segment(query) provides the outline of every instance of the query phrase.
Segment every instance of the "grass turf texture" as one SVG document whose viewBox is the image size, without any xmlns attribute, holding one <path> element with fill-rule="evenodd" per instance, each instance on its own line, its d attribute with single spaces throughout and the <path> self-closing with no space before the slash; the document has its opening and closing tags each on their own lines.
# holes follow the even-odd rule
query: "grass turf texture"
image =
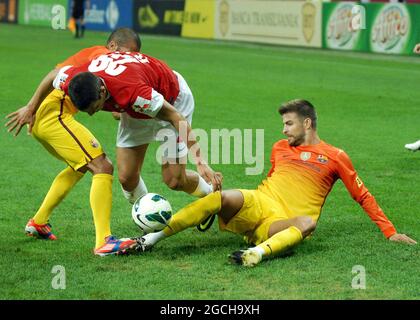
<svg viewBox="0 0 420 320">
<path fill-rule="evenodd" d="M 388 242 L 359 206 L 352 200 L 341 182 L 337 183 L 326 202 L 316 231 L 312 238 L 296 248 L 291 256 L 267 261 L 252 269 L 245 269 L 227 264 L 227 254 L 245 246 L 240 236 L 219 232 L 214 225 L 206 234 L 191 229 L 158 244 L 152 252 L 139 256 L 101 258 L 93 256 L 94 228 L 89 204 L 90 174 L 86 176 L 55 211 L 51 219 L 53 229 L 59 240 L 55 242 L 35 240 L 24 235 L 24 225 L 37 209 L 56 174 L 65 166 L 50 156 L 38 143 L 23 132 L 15 139 L 3 129 L 1 141 L 1 150 L 0 237 L 1 299 L 420 299 L 419 266 L 419 247 Z M 244 176 L 246 165 L 214 165 L 225 174 L 224 188 L 255 188 L 269 170 L 269 158 L 272 144 L 281 137 L 282 124 L 277 109 L 281 102 L 300 97 L 310 100 L 317 108 L 319 119 L 319 133 L 322 139 L 347 151 L 364 182 L 399 231 L 420 240 L 420 225 L 418 221 L 420 153 L 410 153 L 403 148 L 403 144 L 420 139 L 418 123 L 420 117 L 418 80 L 420 76 L 420 60 L 416 57 L 402 57 L 183 39 L 143 35 L 143 52 L 165 60 L 170 66 L 184 75 L 195 95 L 196 103 L 193 126 L 207 130 L 214 128 L 265 128 L 264 175 Z M 40 80 L 55 64 L 84 47 L 105 43 L 108 34 L 88 32 L 83 40 L 74 40 L 68 32 L 0 24 L 0 45 L 1 83 L 0 104 L 2 117 L 27 102 Z M 161 181 L 160 170 L 154 159 L 155 146 L 149 150 L 142 174 L 150 191 L 160 193 L 169 199 L 175 211 L 194 199 L 190 196 L 169 190 Z M 115 163 L 114 141 L 117 124 L 108 113 L 101 113 L 91 117 L 79 113 L 76 117 L 94 133 Z M 113 233 L 119 236 L 135 236 L 138 229 L 131 220 L 130 207 L 122 196 L 115 172 L 112 224 Z M 352 290 L 352 267 L 360 264 L 366 268 L 366 290 Z M 54 290 L 51 285 L 54 274 L 50 272 L 55 265 L 64 266 L 66 271 L 66 290 Z"/>
</svg>

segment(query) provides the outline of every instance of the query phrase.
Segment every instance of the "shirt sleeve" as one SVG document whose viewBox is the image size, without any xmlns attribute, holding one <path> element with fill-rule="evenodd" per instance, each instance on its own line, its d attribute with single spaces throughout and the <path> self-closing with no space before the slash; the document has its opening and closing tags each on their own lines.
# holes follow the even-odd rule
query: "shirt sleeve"
<svg viewBox="0 0 420 320">
<path fill-rule="evenodd" d="M 358 176 L 348 155 L 344 151 L 340 150 L 338 157 L 338 174 L 341 179 L 354 200 L 358 202 L 373 222 L 377 225 L 384 235 L 388 238 L 396 233 L 396 229 L 386 216 L 377 203 L 373 195 L 367 189 L 362 181 Z"/>
<path fill-rule="evenodd" d="M 144 88 L 139 88 L 134 96 L 134 101 L 131 106 L 131 107 L 135 112 L 143 114 L 151 117 L 155 117 L 159 112 L 163 106 L 164 98 L 160 93 L 149 87 L 142 87 Z"/>
<path fill-rule="evenodd" d="M 63 85 L 66 81 L 69 75 L 65 72 L 68 70 L 73 66 L 65 66 L 60 69 L 56 77 L 53 81 L 53 87 L 56 89 L 63 90 Z"/>
</svg>

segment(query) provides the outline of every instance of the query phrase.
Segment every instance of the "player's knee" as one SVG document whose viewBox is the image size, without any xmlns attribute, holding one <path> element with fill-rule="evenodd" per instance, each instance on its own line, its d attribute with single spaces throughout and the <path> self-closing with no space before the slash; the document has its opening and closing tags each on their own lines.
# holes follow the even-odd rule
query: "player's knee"
<svg viewBox="0 0 420 320">
<path fill-rule="evenodd" d="M 316 222 L 309 216 L 300 216 L 302 217 L 298 217 L 297 220 L 296 226 L 302 233 L 303 237 L 305 237 L 314 231 L 316 227 Z"/>
<path fill-rule="evenodd" d="M 111 161 L 105 156 L 101 156 L 101 157 L 96 158 L 90 162 L 87 166 L 88 170 L 92 172 L 94 174 L 108 174 L 113 175 L 113 165 Z"/>
<path fill-rule="evenodd" d="M 119 181 L 124 190 L 131 190 L 135 189 L 138 184 L 139 175 L 136 171 L 133 175 L 132 173 L 119 171 L 118 174 Z"/>
</svg>

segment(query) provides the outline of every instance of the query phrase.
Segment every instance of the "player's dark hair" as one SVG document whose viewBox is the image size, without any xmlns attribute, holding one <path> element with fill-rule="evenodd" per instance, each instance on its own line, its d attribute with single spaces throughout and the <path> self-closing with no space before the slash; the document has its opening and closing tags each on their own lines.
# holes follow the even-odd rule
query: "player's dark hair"
<svg viewBox="0 0 420 320">
<path fill-rule="evenodd" d="M 129 28 L 118 28 L 112 32 L 107 41 L 107 45 L 112 41 L 114 41 L 117 45 L 119 47 L 123 46 L 131 49 L 135 52 L 139 52 L 141 48 L 141 41 L 139 35 L 133 30 Z"/>
<path fill-rule="evenodd" d="M 317 115 L 315 109 L 315 108 L 309 101 L 302 99 L 296 99 L 287 102 L 281 105 L 279 109 L 279 113 L 283 116 L 284 114 L 293 112 L 299 115 L 302 119 L 310 118 L 312 123 L 312 128 L 316 130 L 317 124 Z"/>
<path fill-rule="evenodd" d="M 79 110 L 83 111 L 87 109 L 91 104 L 100 98 L 100 93 L 102 82 L 100 78 L 90 72 L 83 72 L 78 74 L 70 80 L 68 91 L 70 97 L 73 103 Z"/>
</svg>

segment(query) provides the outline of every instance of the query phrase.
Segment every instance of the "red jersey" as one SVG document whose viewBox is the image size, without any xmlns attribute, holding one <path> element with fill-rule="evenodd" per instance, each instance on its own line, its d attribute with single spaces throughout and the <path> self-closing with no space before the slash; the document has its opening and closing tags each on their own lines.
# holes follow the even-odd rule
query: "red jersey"
<svg viewBox="0 0 420 320">
<path fill-rule="evenodd" d="M 89 71 L 93 73 L 102 79 L 110 95 L 105 104 L 104 111 L 126 112 L 131 116 L 135 118 L 148 118 L 156 116 L 163 104 L 163 99 L 173 104 L 179 93 L 179 86 L 177 78 L 174 72 L 163 62 L 155 58 L 139 53 L 123 53 L 115 52 L 101 55 L 89 62 L 78 66 L 69 66 L 61 68 L 53 84 L 55 88 L 59 88 L 68 94 L 68 87 L 71 80 L 77 73 Z"/>
<path fill-rule="evenodd" d="M 288 144 L 287 140 L 281 140 L 273 145 L 271 160 L 272 166 L 267 178 L 261 184 L 258 189 L 281 203 L 286 209 L 290 217 L 309 215 L 316 221 L 319 219 L 320 213 L 327 196 L 337 179 L 341 179 L 353 199 L 359 203 L 372 220 L 380 229 L 387 238 L 396 233 L 394 226 L 387 218 L 373 196 L 369 192 L 357 174 L 348 155 L 342 150 L 334 147 L 322 141 L 315 145 L 293 147 Z"/>
</svg>

